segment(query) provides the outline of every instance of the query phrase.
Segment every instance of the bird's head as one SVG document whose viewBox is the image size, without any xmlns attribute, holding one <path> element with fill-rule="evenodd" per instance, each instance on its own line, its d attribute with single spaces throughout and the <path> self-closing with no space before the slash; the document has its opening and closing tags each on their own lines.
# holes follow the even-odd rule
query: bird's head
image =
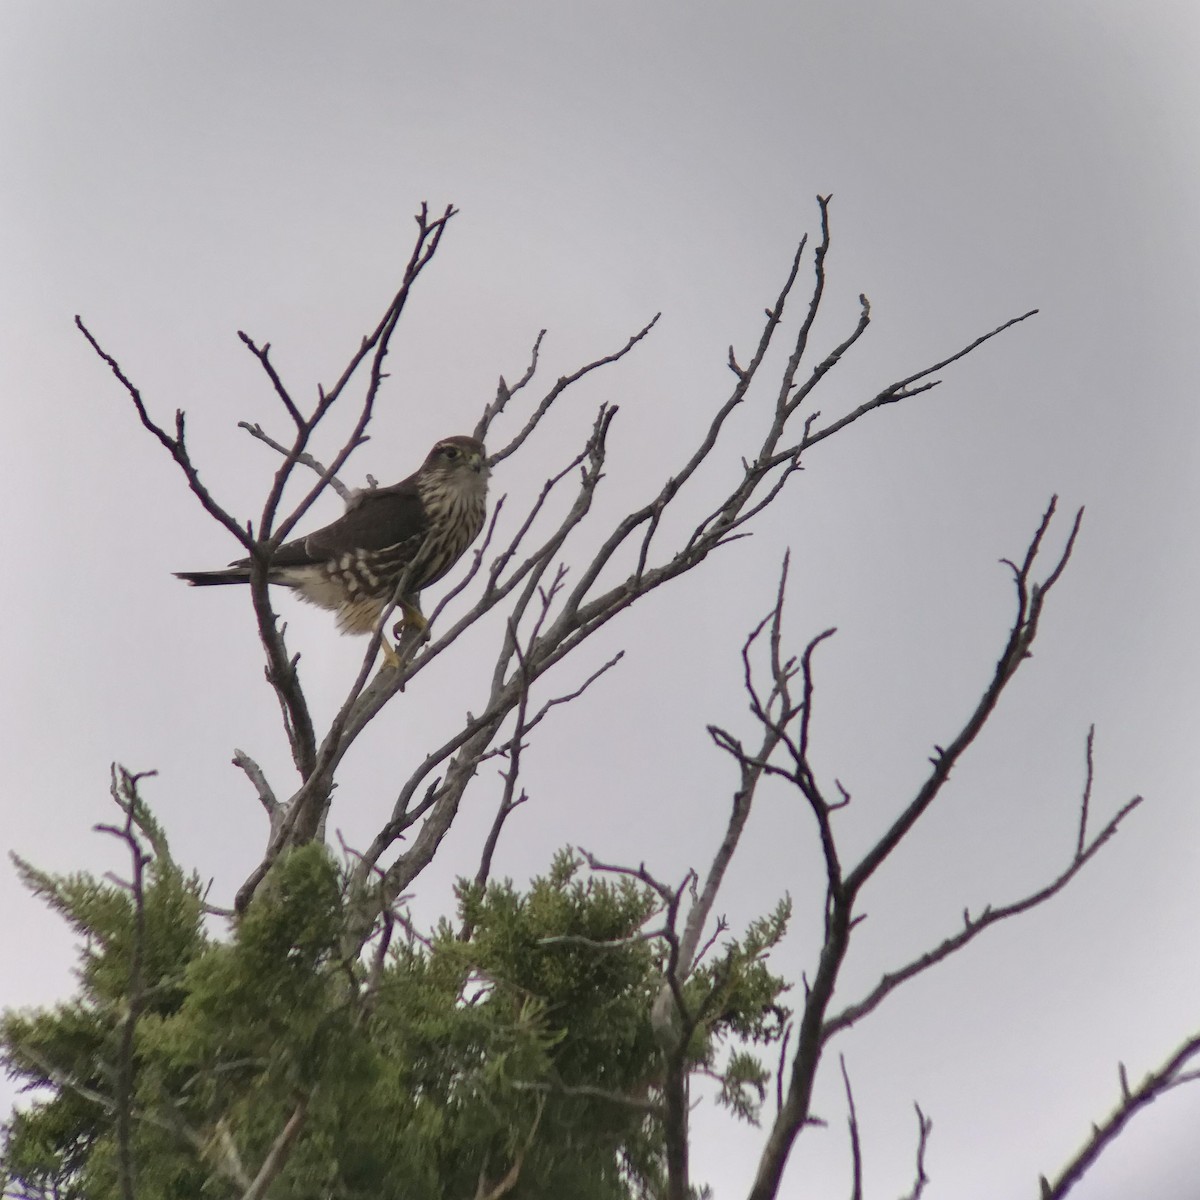
<svg viewBox="0 0 1200 1200">
<path fill-rule="evenodd" d="M 447 503 L 468 505 L 472 509 L 478 508 L 481 520 L 486 496 L 489 471 L 485 446 L 478 440 L 470 436 L 459 435 L 442 439 L 433 447 L 417 475 L 417 481 L 424 505 L 437 507 Z"/>
<path fill-rule="evenodd" d="M 464 435 L 456 435 L 440 440 L 429 453 L 422 468 L 422 473 L 431 473 L 466 480 L 470 475 L 486 478 L 489 472 L 485 447 L 478 439 Z"/>
</svg>

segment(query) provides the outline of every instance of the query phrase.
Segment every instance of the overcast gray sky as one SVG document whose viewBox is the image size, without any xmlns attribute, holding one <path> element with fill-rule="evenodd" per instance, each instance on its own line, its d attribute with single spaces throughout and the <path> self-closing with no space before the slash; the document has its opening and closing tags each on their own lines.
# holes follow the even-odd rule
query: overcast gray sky
<svg viewBox="0 0 1200 1200">
<path fill-rule="evenodd" d="M 854 326 L 859 291 L 871 297 L 876 322 L 816 401 L 834 415 L 1029 307 L 1042 313 L 944 374 L 944 385 L 819 447 L 776 518 L 754 539 L 598 638 L 590 665 L 627 646 L 629 659 L 540 737 L 525 764 L 532 801 L 512 821 L 497 869 L 524 879 L 568 841 L 672 875 L 707 861 L 733 781 L 703 734 L 707 721 L 745 725 L 737 656 L 742 635 L 769 606 L 783 548 L 794 553 L 788 629 L 795 648 L 830 623 L 841 631 L 819 656 L 817 762 L 851 788 L 850 841 L 881 829 L 983 685 L 1006 632 L 1011 585 L 997 559 L 1021 552 L 1051 492 L 1088 511 L 1077 555 L 1051 605 L 1036 656 L 926 824 L 871 886 L 844 998 L 955 928 L 963 908 L 1011 900 L 1058 870 L 1071 852 L 1087 725 L 1097 723 L 1097 818 L 1140 791 L 1149 801 L 1067 894 L 900 993 L 841 1045 L 856 1086 L 870 1195 L 898 1195 L 911 1181 L 915 1098 L 934 1119 L 928 1197 L 1031 1197 L 1114 1102 L 1119 1059 L 1137 1079 L 1200 1021 L 1197 562 L 1196 551 L 1200 162 L 1200 13 L 1191 2 L 855 3 L 150 3 L 5 0 L 0 48 L 0 382 L 6 565 L 2 627 L 5 844 L 50 869 L 117 866 L 90 826 L 105 817 L 108 762 L 161 771 L 147 791 L 179 851 L 227 899 L 262 849 L 262 813 L 228 757 L 240 745 L 283 780 L 287 754 L 262 676 L 246 597 L 187 591 L 169 572 L 222 564 L 236 548 L 202 513 L 70 322 L 81 312 L 163 419 L 186 408 L 197 460 L 230 508 L 251 514 L 275 463 L 235 422 L 282 422 L 235 329 L 267 341 L 299 395 L 331 381 L 393 291 L 421 201 L 462 208 L 401 326 L 384 412 L 347 478 L 399 479 L 439 435 L 469 430 L 500 373 L 516 376 L 544 326 L 546 379 L 613 349 L 660 309 L 661 326 L 633 358 L 590 382 L 494 485 L 521 497 L 580 439 L 599 400 L 621 403 L 600 516 L 639 502 L 677 464 L 728 387 L 727 346 L 747 347 L 823 192 L 834 193 L 830 292 L 817 335 L 822 352 Z M 350 762 L 333 818 L 352 844 L 377 828 L 400 770 L 483 686 L 470 649 L 383 717 Z M 805 815 L 782 789 L 762 797 L 723 909 L 742 922 L 790 890 L 802 911 L 780 969 L 812 968 L 816 856 Z M 1079 1190 L 1082 1200 L 1200 1196 L 1200 1087 L 1155 1104 Z M 6 871 L 0 874 L 2 1003 L 45 1003 L 69 989 L 70 939 Z M 828 1070 L 817 1104 L 830 1126 L 802 1137 L 784 1192 L 802 1199 L 845 1195 L 849 1169 L 840 1086 Z M 319 709 L 330 710 L 358 667 L 358 644 L 337 638 L 326 615 L 286 607 Z M 697 1171 L 722 1200 L 745 1192 L 759 1137 L 701 1111 Z M 471 869 L 499 787 L 481 779 L 421 897 L 435 913 L 457 871 Z"/>
</svg>

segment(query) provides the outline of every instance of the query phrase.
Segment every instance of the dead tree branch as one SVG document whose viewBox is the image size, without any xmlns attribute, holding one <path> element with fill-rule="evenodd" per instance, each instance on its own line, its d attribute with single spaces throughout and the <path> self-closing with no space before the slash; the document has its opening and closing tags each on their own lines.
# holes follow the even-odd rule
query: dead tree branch
<svg viewBox="0 0 1200 1200">
<path fill-rule="evenodd" d="M 1137 800 L 1126 806 L 1050 885 L 1024 900 L 971 921 L 968 917 L 964 931 L 902 970 L 885 977 L 867 999 L 831 1020 L 826 1016 L 858 916 L 854 909 L 860 891 L 936 799 L 954 766 L 979 733 L 1022 663 L 1029 658 L 1047 595 L 1061 577 L 1074 547 L 1083 510 L 1077 513 L 1062 551 L 1041 580 L 1033 575 L 1038 556 L 1057 506 L 1052 498 L 1020 563 L 1007 562 L 1016 584 L 1016 614 L 991 679 L 971 714 L 945 749 L 937 746 L 930 773 L 911 801 L 850 871 L 842 870 L 830 814 L 844 802 L 832 803 L 825 797 L 809 759 L 809 725 L 813 687 L 810 655 L 817 642 L 811 642 L 801 663 L 805 697 L 796 709 L 797 731 L 785 744 L 793 762 L 779 773 L 786 773 L 804 796 L 815 816 L 826 862 L 825 936 L 816 971 L 807 987 L 786 1094 L 762 1152 L 749 1200 L 775 1200 L 791 1146 L 809 1117 L 813 1085 L 826 1042 L 831 1035 L 871 1010 L 898 985 L 956 950 L 1002 916 L 1013 915 L 1049 898 L 1066 884 L 1114 832 Z M 1085 827 L 1090 775 L 1079 820 Z"/>
<path fill-rule="evenodd" d="M 1067 866 L 1050 882 L 1019 900 L 997 907 L 988 904 L 977 916 L 964 909 L 963 928 L 905 966 L 884 974 L 872 991 L 860 1001 L 851 1004 L 825 1023 L 824 1036 L 826 1041 L 875 1010 L 884 999 L 900 986 L 963 948 L 986 930 L 999 922 L 1026 912 L 1046 902 L 1062 891 L 1093 857 L 1116 833 L 1122 822 L 1143 800 L 1137 795 L 1124 804 L 1090 842 L 1085 841 L 1088 810 L 1093 778 L 1094 727 L 1088 732 L 1086 777 L 1081 800 L 1076 849 Z"/>
<path fill-rule="evenodd" d="M 926 1172 L 925 1159 L 929 1139 L 934 1123 L 923 1112 L 919 1104 L 913 1102 L 918 1122 L 918 1139 L 914 1183 L 912 1188 L 902 1200 L 920 1200 L 929 1178 Z"/>
<path fill-rule="evenodd" d="M 215 500 L 201 480 L 190 456 L 186 443 L 186 416 L 181 409 L 175 412 L 175 434 L 170 434 L 151 418 L 139 390 L 126 375 L 116 359 L 104 350 L 80 316 L 75 315 L 75 324 L 99 358 L 108 365 L 112 373 L 130 397 L 141 423 L 165 448 L 183 472 L 189 488 L 209 514 L 229 531 L 247 551 L 252 551 L 254 544 L 253 534 Z"/>
<path fill-rule="evenodd" d="M 122 825 L 98 824 L 95 829 L 120 839 L 126 846 L 130 856 L 131 876 L 128 882 L 116 881 L 128 891 L 132 905 L 126 1013 L 121 1023 L 117 1060 L 114 1113 L 116 1125 L 117 1175 L 123 1200 L 137 1200 L 136 1172 L 132 1152 L 132 1130 L 134 1118 L 134 1088 L 136 1067 L 134 1045 L 137 1026 L 146 1004 L 144 972 L 145 942 L 145 869 L 152 857 L 143 847 L 138 835 L 140 829 L 138 785 L 140 780 L 155 775 L 154 771 L 135 774 L 112 764 L 110 796 L 125 815 Z"/>
<path fill-rule="evenodd" d="M 862 1200 L 862 1153 L 859 1128 L 851 1083 L 845 1062 L 845 1055 L 839 1055 L 839 1063 L 847 1102 L 848 1116 L 848 1129 L 850 1138 L 852 1159 L 852 1183 L 851 1200 Z"/>
<path fill-rule="evenodd" d="M 560 377 L 541 400 L 525 424 L 507 444 L 489 457 L 493 466 L 514 454 L 524 443 L 566 389 L 593 371 L 618 362 L 633 350 L 653 329 L 662 314 L 658 313 L 638 332 L 632 335 L 619 350 L 590 362 L 569 375 Z M 531 380 L 537 365 L 538 350 L 545 333 L 544 329 L 539 333 L 528 370 L 515 387 L 505 395 L 503 404 L 494 402 L 485 409 L 475 428 L 474 436 L 481 440 L 485 439 L 493 419 L 503 410 L 511 396 Z"/>
<path fill-rule="evenodd" d="M 349 503 L 355 492 L 334 475 L 328 475 L 328 469 L 310 453 L 303 452 L 296 456 L 296 462 L 312 470 L 319 476 L 328 476 L 328 484 L 345 503 Z M 276 441 L 265 432 L 260 424 L 246 421 L 238 421 L 238 427 L 243 429 L 257 440 L 261 441 L 285 457 L 291 453 L 289 448 Z M 360 441 L 370 440 L 365 437 Z"/>
<path fill-rule="evenodd" d="M 290 1117 L 274 1140 L 256 1176 L 244 1193 L 242 1200 L 262 1200 L 275 1180 L 283 1170 L 307 1117 L 309 1098 L 303 1096 L 298 1102 Z"/>
<path fill-rule="evenodd" d="M 258 346 L 244 331 L 238 336 L 257 359 L 297 431 L 288 448 L 262 434 L 260 439 L 284 450 L 284 459 L 276 470 L 260 517 L 256 537 L 251 523 L 244 524 L 216 502 L 202 482 L 185 444 L 185 413 L 177 411 L 173 436 L 152 419 L 140 394 L 114 358 L 103 349 L 78 316 L 75 323 L 130 396 L 142 424 L 168 450 L 185 475 L 189 486 L 207 511 L 235 536 L 252 561 L 250 589 L 260 637 L 267 660 L 267 679 L 277 695 L 294 763 L 303 781 L 308 781 L 317 767 L 317 741 L 307 701 L 297 671 L 297 658 L 289 654 L 269 600 L 267 582 L 271 557 L 324 489 L 332 484 L 352 452 L 363 442 L 384 376 L 383 367 L 391 339 L 414 284 L 435 253 L 454 210 L 448 206 L 440 217 L 431 219 L 424 204 L 417 217 L 418 233 L 398 290 L 373 331 L 363 339 L 339 378 L 330 390 L 319 389 L 317 403 L 307 416 L 291 396 L 269 356 L 269 345 Z M 355 425 L 327 467 L 319 471 L 317 482 L 281 520 L 278 513 L 286 486 L 297 463 L 316 463 L 306 447 L 363 363 L 368 363 L 368 379 Z"/>
<path fill-rule="evenodd" d="M 856 894 L 932 803 L 948 779 L 953 767 L 978 735 L 994 709 L 1007 685 L 1030 653 L 1047 596 L 1058 581 L 1072 554 L 1083 516 L 1082 507 L 1076 514 L 1064 547 L 1056 563 L 1042 582 L 1036 582 L 1032 573 L 1042 542 L 1056 511 L 1058 497 L 1052 497 L 1020 566 L 1004 559 L 1013 573 L 1017 602 L 1017 610 L 1008 641 L 997 663 L 993 677 L 968 720 L 946 748 L 936 747 L 932 771 L 916 796 L 887 831 L 847 877 L 846 888 Z"/>
<path fill-rule="evenodd" d="M 1112 1144 L 1136 1114 L 1171 1089 L 1200 1078 L 1200 1073 L 1184 1070 L 1200 1056 L 1200 1034 L 1194 1034 L 1184 1041 L 1161 1066 L 1150 1072 L 1137 1088 L 1130 1090 L 1124 1064 L 1119 1065 L 1120 1098 L 1115 1109 L 1101 1125 L 1093 1125 L 1091 1136 L 1082 1148 L 1063 1169 L 1053 1184 L 1044 1176 L 1039 1180 L 1041 1200 L 1062 1200 L 1095 1163 L 1106 1148 Z"/>
<path fill-rule="evenodd" d="M 485 408 L 472 435 L 484 442 L 492 421 L 502 414 L 513 397 L 531 382 L 537 369 L 541 345 L 547 333 L 547 329 L 541 329 L 538 334 L 532 348 L 529 363 L 522 375 L 514 385 L 509 386 L 503 376 L 499 377 L 495 399 Z"/>
</svg>

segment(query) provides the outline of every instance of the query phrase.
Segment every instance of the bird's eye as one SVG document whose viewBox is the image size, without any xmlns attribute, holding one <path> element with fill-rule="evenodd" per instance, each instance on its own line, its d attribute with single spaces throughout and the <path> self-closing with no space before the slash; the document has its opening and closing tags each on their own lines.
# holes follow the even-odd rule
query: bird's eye
<svg viewBox="0 0 1200 1200">
<path fill-rule="evenodd" d="M 452 461 L 456 459 L 460 456 L 460 452 L 458 448 L 454 446 L 443 447 L 443 453 L 446 458 Z"/>
</svg>

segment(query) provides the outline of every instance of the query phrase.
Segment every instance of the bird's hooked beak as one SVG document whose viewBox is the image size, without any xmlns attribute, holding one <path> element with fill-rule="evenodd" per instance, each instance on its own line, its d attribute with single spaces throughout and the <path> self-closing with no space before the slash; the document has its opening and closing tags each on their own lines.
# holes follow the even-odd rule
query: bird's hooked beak
<svg viewBox="0 0 1200 1200">
<path fill-rule="evenodd" d="M 486 476 L 490 475 L 490 469 L 485 455 L 478 452 L 472 452 L 468 459 L 468 465 L 473 472 Z"/>
</svg>

